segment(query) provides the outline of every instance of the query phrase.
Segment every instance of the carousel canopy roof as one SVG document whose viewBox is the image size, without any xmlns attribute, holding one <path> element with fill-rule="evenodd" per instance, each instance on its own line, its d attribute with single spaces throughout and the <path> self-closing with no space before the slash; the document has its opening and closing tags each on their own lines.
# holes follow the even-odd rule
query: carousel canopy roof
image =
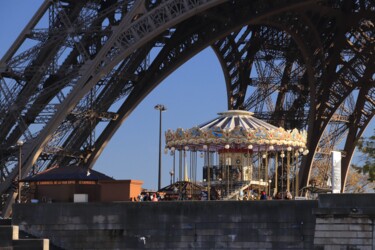
<svg viewBox="0 0 375 250">
<path fill-rule="evenodd" d="M 279 128 L 254 117 L 252 112 L 237 110 L 229 110 L 229 111 L 218 113 L 219 117 L 195 127 L 185 130 L 179 127 L 176 131 L 168 130 L 165 135 L 166 137 L 166 148 L 173 150 L 177 149 L 194 150 L 216 150 L 233 148 L 244 149 L 244 148 L 255 151 L 264 151 L 270 148 L 278 150 L 283 149 L 288 150 L 306 148 L 306 131 L 299 132 L 297 129 L 287 131 L 280 127 Z"/>
<path fill-rule="evenodd" d="M 256 118 L 252 116 L 254 114 L 251 112 L 239 110 L 232 110 L 230 111 L 218 113 L 220 116 L 212 120 L 202 124 L 198 126 L 200 129 L 207 130 L 220 128 L 222 130 L 234 130 L 238 126 L 244 129 L 250 130 L 254 130 L 260 128 L 268 130 L 277 130 L 277 127 Z"/>
</svg>

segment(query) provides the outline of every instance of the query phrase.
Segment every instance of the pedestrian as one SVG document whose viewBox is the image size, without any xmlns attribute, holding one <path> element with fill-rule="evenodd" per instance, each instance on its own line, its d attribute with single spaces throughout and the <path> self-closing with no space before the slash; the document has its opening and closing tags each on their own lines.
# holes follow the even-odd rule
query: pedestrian
<svg viewBox="0 0 375 250">
<path fill-rule="evenodd" d="M 286 197 L 284 197 L 288 200 L 291 200 L 292 199 L 292 195 L 288 190 L 286 193 Z"/>
<path fill-rule="evenodd" d="M 262 190 L 260 199 L 263 200 L 267 200 L 267 196 L 265 191 L 263 191 Z"/>
<path fill-rule="evenodd" d="M 152 198 L 152 201 L 157 202 L 159 201 L 157 196 L 155 193 Z"/>
</svg>

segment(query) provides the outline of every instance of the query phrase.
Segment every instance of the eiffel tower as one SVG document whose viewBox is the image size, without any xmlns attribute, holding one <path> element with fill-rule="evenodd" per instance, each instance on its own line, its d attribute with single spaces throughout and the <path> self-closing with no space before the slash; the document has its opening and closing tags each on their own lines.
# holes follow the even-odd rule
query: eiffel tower
<svg viewBox="0 0 375 250">
<path fill-rule="evenodd" d="M 375 2 L 369 0 L 138 0 L 46 0 L 37 11 L 0 62 L 0 140 L 1 144 L 0 187 L 3 215 L 7 218 L 18 195 L 13 183 L 18 180 L 18 149 L 12 146 L 19 140 L 24 140 L 21 177 L 55 166 L 80 162 L 91 169 L 108 142 L 122 123 L 145 97 L 164 79 L 193 56 L 209 46 L 214 50 L 223 70 L 226 83 L 228 109 L 240 109 L 253 111 L 257 117 L 284 128 L 307 128 L 309 154 L 303 158 L 298 180 L 300 188 L 308 184 L 314 161 L 330 143 L 343 142 L 342 187 L 344 186 L 355 145 L 374 116 L 375 98 Z M 121 101 L 117 112 L 109 111 L 112 104 Z M 106 125 L 99 135 L 94 133 L 99 123 Z"/>
</svg>

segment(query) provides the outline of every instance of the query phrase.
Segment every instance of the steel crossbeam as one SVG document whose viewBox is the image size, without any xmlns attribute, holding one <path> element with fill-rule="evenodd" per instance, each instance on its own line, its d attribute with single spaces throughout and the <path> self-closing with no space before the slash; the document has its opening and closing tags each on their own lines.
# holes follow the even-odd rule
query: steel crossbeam
<svg viewBox="0 0 375 250">
<path fill-rule="evenodd" d="M 9 213 L 16 194 L 11 187 L 18 174 L 17 169 L 11 167 L 17 153 L 10 149 L 19 138 L 25 141 L 22 173 L 26 175 L 38 163 L 38 171 L 58 164 L 63 165 L 79 163 L 92 167 L 108 142 L 122 123 L 142 100 L 164 79 L 182 64 L 208 46 L 212 46 L 221 64 L 226 83 L 228 109 L 249 109 L 277 126 L 307 128 L 310 154 L 303 158 L 299 179 L 301 187 L 307 185 L 314 165 L 314 158 L 321 158 L 330 148 L 325 148 L 324 134 L 331 128 L 331 149 L 347 136 L 344 148 L 346 156 L 343 168 L 343 185 L 347 175 L 348 169 L 355 147 L 352 142 L 358 140 L 374 116 L 374 53 L 374 1 L 359 0 L 353 5 L 348 5 L 346 1 L 286 0 L 266 1 L 189 0 L 137 1 L 116 0 L 110 1 L 52 1 L 46 0 L 5 55 L 0 62 L 0 132 L 2 160 L 0 167 L 0 192 L 7 200 L 2 207 L 5 215 Z M 106 122 L 105 127 L 98 137 L 95 130 L 99 122 Z M 347 108 L 342 105 L 357 92 L 357 99 Z M 49 20 L 46 28 L 40 28 L 40 21 L 47 16 Z M 119 109 L 114 112 L 109 109 L 116 102 L 122 102 Z M 32 40 L 33 45 L 21 46 Z"/>
</svg>

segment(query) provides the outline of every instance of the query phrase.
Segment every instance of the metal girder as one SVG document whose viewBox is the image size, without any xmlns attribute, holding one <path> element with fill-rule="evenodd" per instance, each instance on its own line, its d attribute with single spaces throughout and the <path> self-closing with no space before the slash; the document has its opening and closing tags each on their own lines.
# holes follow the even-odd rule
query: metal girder
<svg viewBox="0 0 375 250">
<path fill-rule="evenodd" d="M 307 184 L 315 151 L 326 126 L 335 116 L 335 112 L 343 101 L 353 90 L 362 89 L 360 82 L 374 83 L 367 77 L 374 73 L 373 64 L 365 60 L 372 57 L 374 37 L 370 28 L 373 23 L 373 3 L 363 0 L 348 8 L 345 1 L 305 1 L 281 0 L 270 2 L 266 1 L 182 0 L 150 1 L 118 1 L 105 2 L 97 1 L 80 1 L 76 4 L 46 1 L 27 28 L 28 35 L 40 43 L 29 49 L 15 53 L 26 38 L 26 31 L 6 55 L 6 60 L 2 60 L 0 66 L 1 85 L 0 112 L 6 114 L 1 121 L 6 128 L 0 135 L 10 145 L 19 138 L 31 138 L 26 142 L 23 173 L 27 173 L 39 160 L 46 169 L 54 164 L 68 164 L 73 161 L 82 161 L 91 167 L 115 132 L 136 106 L 166 77 L 182 64 L 205 47 L 213 45 L 223 68 L 227 86 L 229 108 L 256 108 L 262 113 L 289 126 L 308 127 L 310 155 L 305 158 L 301 172 L 301 186 Z M 4 210 L 8 210 L 15 194 L 9 188 L 18 171 L 2 167 L 1 172 L 6 176 L 0 184 L 1 193 L 7 192 L 9 199 Z M 370 91 L 363 95 L 367 100 L 361 111 L 361 130 L 366 127 L 372 114 L 373 98 L 369 96 Z M 51 11 L 49 29 L 41 30 L 32 29 L 48 7 Z M 95 135 L 95 127 L 105 117 L 109 123 L 97 139 Z M 28 136 L 26 131 L 38 122 L 45 123 L 44 128 Z M 153 47 L 163 47 L 149 64 L 145 64 Z M 108 108 L 117 101 L 123 102 L 114 114 Z M 60 66 L 57 59 L 64 54 L 68 50 Z M 10 161 L 13 152 L 3 151 Z M 276 104 L 270 98 L 276 93 Z M 270 72 L 278 76 L 275 82 Z M 267 73 L 265 66 L 273 69 Z M 252 71 L 260 76 L 250 76 Z M 325 98 L 327 92 L 331 98 Z"/>
<path fill-rule="evenodd" d="M 357 99 L 356 107 L 351 116 L 349 120 L 348 129 L 349 129 L 347 139 L 344 148 L 345 156 L 342 161 L 341 184 L 341 191 L 344 192 L 345 190 L 345 184 L 348 176 L 350 164 L 358 141 L 363 134 L 367 126 L 375 115 L 375 105 L 372 103 L 375 97 L 375 86 L 374 81 L 372 78 L 364 87 L 360 89 Z"/>
<path fill-rule="evenodd" d="M 362 39 L 355 29 L 361 30 L 365 21 L 361 19 L 362 15 L 370 17 L 369 12 L 373 12 L 370 5 L 367 9 L 360 10 L 368 13 L 358 14 L 358 11 L 352 10 L 353 19 L 348 20 L 346 16 L 347 12 L 336 13 L 333 17 L 335 17 L 334 22 L 330 21 L 326 31 L 333 30 L 331 34 L 326 33 L 325 39 L 330 38 L 326 41 L 322 39 L 322 43 L 327 48 L 324 48 L 326 59 L 319 64 L 316 69 L 317 73 L 317 95 L 318 101 L 316 107 L 310 106 L 310 112 L 315 109 L 314 129 L 309 130 L 309 141 L 310 152 L 315 152 L 318 146 L 320 140 L 325 130 L 343 101 L 355 90 L 362 87 L 363 82 L 372 83 L 370 80 L 375 71 L 373 62 L 371 62 L 371 57 L 367 53 L 373 49 L 374 41 L 370 41 L 366 39 Z M 311 170 L 313 162 L 314 154 L 308 154 L 304 167 Z M 301 184 L 307 184 L 309 179 L 309 173 L 303 170 L 300 175 Z M 349 168 L 350 160 L 348 161 L 343 161 L 343 175 Z M 355 145 L 345 154 L 349 156 L 353 154 Z M 374 37 L 373 31 L 367 29 L 371 37 Z M 375 22 L 374 17 L 372 17 L 370 23 Z M 353 143 L 353 139 L 346 143 Z M 353 34 L 357 34 L 355 40 Z M 318 29 L 319 33 L 323 32 Z M 355 41 L 354 43 L 349 40 Z"/>
<path fill-rule="evenodd" d="M 64 119 L 74 108 L 85 95 L 103 76 L 104 72 L 108 71 L 129 55 L 135 48 L 127 47 L 143 38 L 141 35 L 141 30 L 145 36 L 151 30 L 142 28 L 150 24 L 156 27 L 159 25 L 159 32 L 162 32 L 162 26 L 169 22 L 172 24 L 181 21 L 195 11 L 200 9 L 203 10 L 211 6 L 217 5 L 221 1 L 217 1 L 213 5 L 211 1 L 185 1 L 167 2 L 159 8 L 162 12 L 158 13 L 152 9 L 148 14 L 143 1 L 139 1 L 135 2 L 129 1 L 128 5 L 133 5 L 119 23 L 116 27 L 116 32 L 111 35 L 104 45 L 95 56 L 95 59 L 84 62 L 80 72 L 81 76 L 71 91 L 59 106 L 53 118 L 48 122 L 44 128 L 32 142 L 32 146 L 25 145 L 24 150 L 26 156 L 23 165 L 25 169 L 24 173 L 29 171 L 46 145 L 52 136 L 53 131 L 57 129 Z M 12 171 L 5 182 L 0 184 L 1 193 L 6 188 L 10 186 L 10 181 L 16 176 L 17 172 Z M 30 91 L 34 85 L 29 83 L 25 85 Z M 42 74 L 34 74 L 33 78 L 41 77 Z M 134 37 L 130 40 L 127 40 L 129 34 Z M 148 39 L 143 39 L 145 45 Z M 115 57 L 117 52 L 123 52 Z M 136 43 L 139 47 L 142 43 Z M 54 53 L 49 50 L 51 56 Z M 44 60 L 46 66 L 48 61 Z M 8 206 L 13 202 L 9 201 Z M 153 33 L 157 36 L 157 31 Z M 14 197 L 10 193 L 9 197 Z M 56 46 L 52 46 L 54 47 L 56 52 Z M 35 84 L 38 81 L 34 80 Z M 19 99 L 24 101 L 24 98 Z M 12 125 L 12 122 L 7 123 Z M 150 18 L 151 15 L 154 19 Z M 9 118 L 5 120 L 9 121 Z"/>
<path fill-rule="evenodd" d="M 198 20 L 196 27 L 192 26 L 192 19 L 185 25 L 188 27 L 179 27 L 182 25 L 176 26 L 182 30 L 181 32 L 175 31 L 174 35 L 171 40 L 178 39 L 173 46 L 170 50 L 162 50 L 153 63 L 155 72 L 146 72 L 145 78 L 141 79 L 137 84 L 137 85 L 119 110 L 119 119 L 109 124 L 97 141 L 94 152 L 88 161 L 88 163 L 92 166 L 109 140 L 122 122 L 143 98 L 163 79 L 182 63 L 186 61 L 196 53 L 202 49 L 202 42 L 208 43 L 205 46 L 212 43 L 222 35 L 220 32 L 224 33 L 226 29 L 230 30 L 241 26 L 250 20 L 247 15 L 252 8 L 248 8 L 244 16 L 239 17 L 238 23 L 231 24 L 230 22 L 223 23 L 221 29 L 215 25 L 211 27 L 209 23 L 202 26 L 203 20 Z M 195 33 L 188 36 L 188 30 L 192 29 L 196 29 Z M 200 35 L 198 27 L 205 27 L 206 29 Z M 261 18 L 253 20 L 254 23 L 258 22 Z M 207 39 L 207 41 L 201 41 L 203 35 L 203 39 Z M 162 61 L 157 64 L 158 58 Z M 169 42 L 165 47 L 168 49 Z M 163 60 L 163 53 L 168 53 L 164 56 Z M 194 48 L 190 48 L 192 44 Z M 206 15 L 200 15 L 204 17 Z M 161 73 L 160 70 L 164 70 Z M 143 85 L 147 83 L 144 87 Z"/>
</svg>

